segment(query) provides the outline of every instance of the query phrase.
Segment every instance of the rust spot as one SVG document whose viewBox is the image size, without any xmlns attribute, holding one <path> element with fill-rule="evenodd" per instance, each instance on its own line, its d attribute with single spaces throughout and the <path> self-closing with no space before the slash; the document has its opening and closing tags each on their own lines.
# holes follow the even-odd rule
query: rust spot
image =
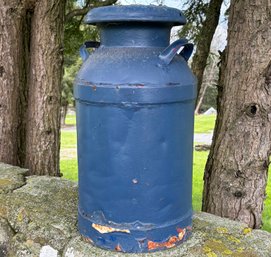
<svg viewBox="0 0 271 257">
<path fill-rule="evenodd" d="M 97 90 L 97 86 L 93 85 L 92 87 L 93 91 L 96 91 Z"/>
<path fill-rule="evenodd" d="M 149 240 L 148 243 L 148 249 L 150 250 L 154 250 L 164 248 L 171 248 L 175 246 L 177 242 L 182 241 L 184 237 L 186 232 L 186 229 L 177 228 L 178 236 L 174 236 L 170 237 L 168 241 L 164 242 L 154 242 Z M 191 229 L 193 228 L 189 227 L 187 228 Z"/>
<path fill-rule="evenodd" d="M 130 233 L 130 230 L 124 229 L 119 229 L 110 227 L 97 224 L 93 223 L 92 226 L 95 229 L 100 233 L 102 234 L 115 232 Z"/>
<path fill-rule="evenodd" d="M 118 244 L 115 248 L 116 251 L 121 252 L 122 250 L 121 246 Z"/>
<path fill-rule="evenodd" d="M 186 228 L 188 231 L 192 231 L 192 227 L 191 226 L 187 226 Z M 177 231 L 178 231 L 178 230 L 177 229 Z"/>
<path fill-rule="evenodd" d="M 148 241 L 148 249 L 150 250 L 154 250 L 160 248 L 171 248 L 175 246 L 176 242 L 180 241 L 179 240 L 177 236 L 174 236 L 170 237 L 168 241 L 159 243 L 159 242 Z"/>
<path fill-rule="evenodd" d="M 93 240 L 90 238 L 83 236 L 82 237 L 83 241 L 87 242 L 88 243 L 93 244 Z"/>
</svg>

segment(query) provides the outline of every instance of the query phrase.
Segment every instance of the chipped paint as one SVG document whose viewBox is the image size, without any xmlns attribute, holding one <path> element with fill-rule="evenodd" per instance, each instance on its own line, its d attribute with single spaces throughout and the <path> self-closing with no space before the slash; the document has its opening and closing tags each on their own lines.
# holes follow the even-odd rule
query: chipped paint
<svg viewBox="0 0 271 257">
<path fill-rule="evenodd" d="M 180 242 L 184 237 L 186 232 L 186 229 L 177 228 L 178 236 Z"/>
<path fill-rule="evenodd" d="M 120 229 L 114 228 L 107 226 L 97 224 L 93 223 L 92 222 L 92 227 L 100 233 L 103 234 L 108 233 L 119 232 L 126 233 L 130 233 L 130 230 L 126 229 Z"/>
<path fill-rule="evenodd" d="M 93 240 L 92 239 L 88 237 L 82 236 L 83 241 L 88 242 L 86 243 L 94 244 Z"/>
<path fill-rule="evenodd" d="M 149 240 L 148 243 L 148 249 L 150 250 L 154 250 L 164 248 L 171 248 L 176 246 L 176 242 L 177 243 L 183 240 L 184 237 L 186 232 L 186 229 L 177 228 L 178 236 L 171 236 L 168 241 L 164 242 L 154 242 Z"/>
<path fill-rule="evenodd" d="M 116 251 L 121 252 L 122 250 L 121 246 L 120 245 L 119 243 L 115 248 Z"/>
<path fill-rule="evenodd" d="M 151 250 L 155 250 L 159 248 L 170 248 L 174 247 L 179 240 L 177 236 L 174 236 L 170 237 L 168 241 L 159 243 L 159 242 L 148 241 L 148 249 Z"/>
</svg>

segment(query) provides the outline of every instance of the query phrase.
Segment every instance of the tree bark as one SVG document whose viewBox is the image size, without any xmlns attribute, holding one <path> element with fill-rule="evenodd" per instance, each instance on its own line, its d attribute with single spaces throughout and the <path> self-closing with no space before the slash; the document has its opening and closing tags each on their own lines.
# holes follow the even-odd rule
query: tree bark
<svg viewBox="0 0 271 257">
<path fill-rule="evenodd" d="M 16 0 L 10 1 L 5 0 L 0 2 L 0 54 L 1 52 L 0 59 L 0 160 L 3 162 L 15 165 L 19 164 L 18 147 L 20 141 L 18 134 L 21 124 L 19 115 L 20 111 L 20 95 L 25 82 L 25 75 L 23 67 L 24 63 L 22 56 L 24 56 L 24 49 L 23 44 L 24 40 L 23 29 L 24 20 L 23 15 L 24 11 L 24 7 L 22 3 L 18 4 Z"/>
<path fill-rule="evenodd" d="M 61 82 L 63 70 L 63 59 L 62 55 L 63 49 L 63 39 L 64 9 L 65 4 L 63 0 L 46 0 L 46 1 L 37 1 L 34 11 L 32 19 L 31 48 L 31 54 L 29 84 L 29 102 L 27 114 L 26 145 L 26 151 L 25 166 L 30 169 L 31 174 L 45 175 L 43 174 L 59 175 L 59 159 L 60 137 L 60 109 L 61 87 Z"/>
<path fill-rule="evenodd" d="M 217 215 L 244 222 L 253 228 L 261 228 L 262 221 L 261 217 L 265 196 L 271 144 L 271 32 L 270 1 L 266 0 L 253 1 L 245 0 L 238 0 L 231 3 L 229 19 L 228 40 L 225 58 L 222 62 L 223 70 L 219 87 L 218 115 L 211 149 L 205 169 L 204 182 L 203 203 L 202 210 Z"/>
<path fill-rule="evenodd" d="M 194 56 L 192 62 L 191 67 L 194 74 L 197 77 L 198 81 L 198 88 L 197 99 L 199 99 L 199 93 L 203 91 L 200 90 L 202 84 L 204 71 L 206 66 L 212 40 L 219 21 L 220 13 L 221 6 L 223 2 L 223 0 L 211 0 L 209 4 L 208 9 L 206 14 L 206 18 L 203 23 L 202 28 L 198 37 L 199 39 L 197 43 L 197 48 Z"/>
<path fill-rule="evenodd" d="M 26 0 L 1 0 L 0 5 L 0 23 L 1 27 L 0 34 L 0 113 L 0 161 L 29 168 L 31 174 L 44 175 L 59 175 L 60 118 L 60 95 L 63 64 L 63 44 L 65 0 L 46 0 L 42 1 Z"/>
</svg>

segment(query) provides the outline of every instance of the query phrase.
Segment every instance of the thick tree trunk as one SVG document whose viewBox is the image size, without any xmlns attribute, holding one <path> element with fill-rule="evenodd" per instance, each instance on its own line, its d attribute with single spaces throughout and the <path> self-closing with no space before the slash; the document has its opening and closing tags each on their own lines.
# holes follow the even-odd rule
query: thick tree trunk
<svg viewBox="0 0 271 257">
<path fill-rule="evenodd" d="M 203 23 L 202 28 L 198 37 L 199 39 L 197 44 L 197 48 L 195 54 L 193 58 L 191 67 L 193 72 L 197 78 L 198 80 L 198 97 L 197 97 L 199 100 L 199 93 L 203 91 L 200 90 L 202 84 L 204 71 L 206 66 L 212 40 L 219 21 L 220 13 L 221 6 L 223 2 L 223 0 L 211 0 L 209 4 L 207 13 L 206 14 L 206 18 L 204 22 Z"/>
<path fill-rule="evenodd" d="M 0 83 L 0 161 L 15 165 L 19 164 L 18 149 L 19 140 L 18 135 L 18 131 L 20 123 L 19 113 L 20 107 L 20 95 L 24 80 L 22 55 L 24 55 L 23 40 L 23 30 L 22 5 L 17 3 L 17 1 L 5 0 L 0 1 Z"/>
<path fill-rule="evenodd" d="M 230 9 L 228 45 L 226 51 L 225 62 L 221 60 L 225 65 L 221 80 L 219 95 L 223 92 L 218 104 L 218 114 L 212 146 L 205 169 L 203 203 L 203 211 L 245 222 L 251 227 L 258 229 L 261 225 L 261 217 L 265 192 L 271 144 L 271 32 L 270 1 L 264 0 L 254 1 L 244 0 L 232 1 Z"/>
<path fill-rule="evenodd" d="M 1 0 L 0 5 L 0 91 L 0 161 L 29 168 L 31 174 L 38 174 L 59 175 L 60 118 L 60 96 L 62 72 L 63 31 L 65 0 L 46 0 L 42 1 L 24 0 Z"/>
<path fill-rule="evenodd" d="M 64 0 L 47 0 L 45 1 L 37 1 L 32 19 L 30 75 L 29 84 L 29 103 L 27 115 L 26 146 L 26 151 L 25 166 L 30 169 L 30 173 L 42 175 L 46 174 L 55 175 L 59 175 L 59 159 L 60 137 L 60 109 L 61 87 L 63 60 L 62 56 L 63 48 L 63 39 L 64 9 Z"/>
</svg>

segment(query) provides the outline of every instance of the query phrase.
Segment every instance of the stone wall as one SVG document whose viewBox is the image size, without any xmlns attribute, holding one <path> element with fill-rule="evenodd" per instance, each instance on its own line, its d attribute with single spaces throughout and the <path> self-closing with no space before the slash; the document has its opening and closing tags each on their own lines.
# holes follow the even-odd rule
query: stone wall
<svg viewBox="0 0 271 257">
<path fill-rule="evenodd" d="M 194 217 L 193 234 L 192 238 L 180 246 L 166 251 L 147 254 L 127 254 L 105 251 L 97 248 L 82 240 L 77 230 L 77 184 L 64 179 L 44 176 L 24 176 L 27 170 L 0 163 L 0 257 L 10 256 L 19 257 L 92 257 L 96 256 L 103 257 L 133 257 L 137 256 L 146 257 L 165 257 L 169 256 L 180 257 L 184 256 L 191 257 L 210 257 L 223 256 L 246 257 L 271 257 L 271 234 L 260 230 L 251 230 L 241 223 L 224 219 L 205 213 L 195 213 Z"/>
</svg>

